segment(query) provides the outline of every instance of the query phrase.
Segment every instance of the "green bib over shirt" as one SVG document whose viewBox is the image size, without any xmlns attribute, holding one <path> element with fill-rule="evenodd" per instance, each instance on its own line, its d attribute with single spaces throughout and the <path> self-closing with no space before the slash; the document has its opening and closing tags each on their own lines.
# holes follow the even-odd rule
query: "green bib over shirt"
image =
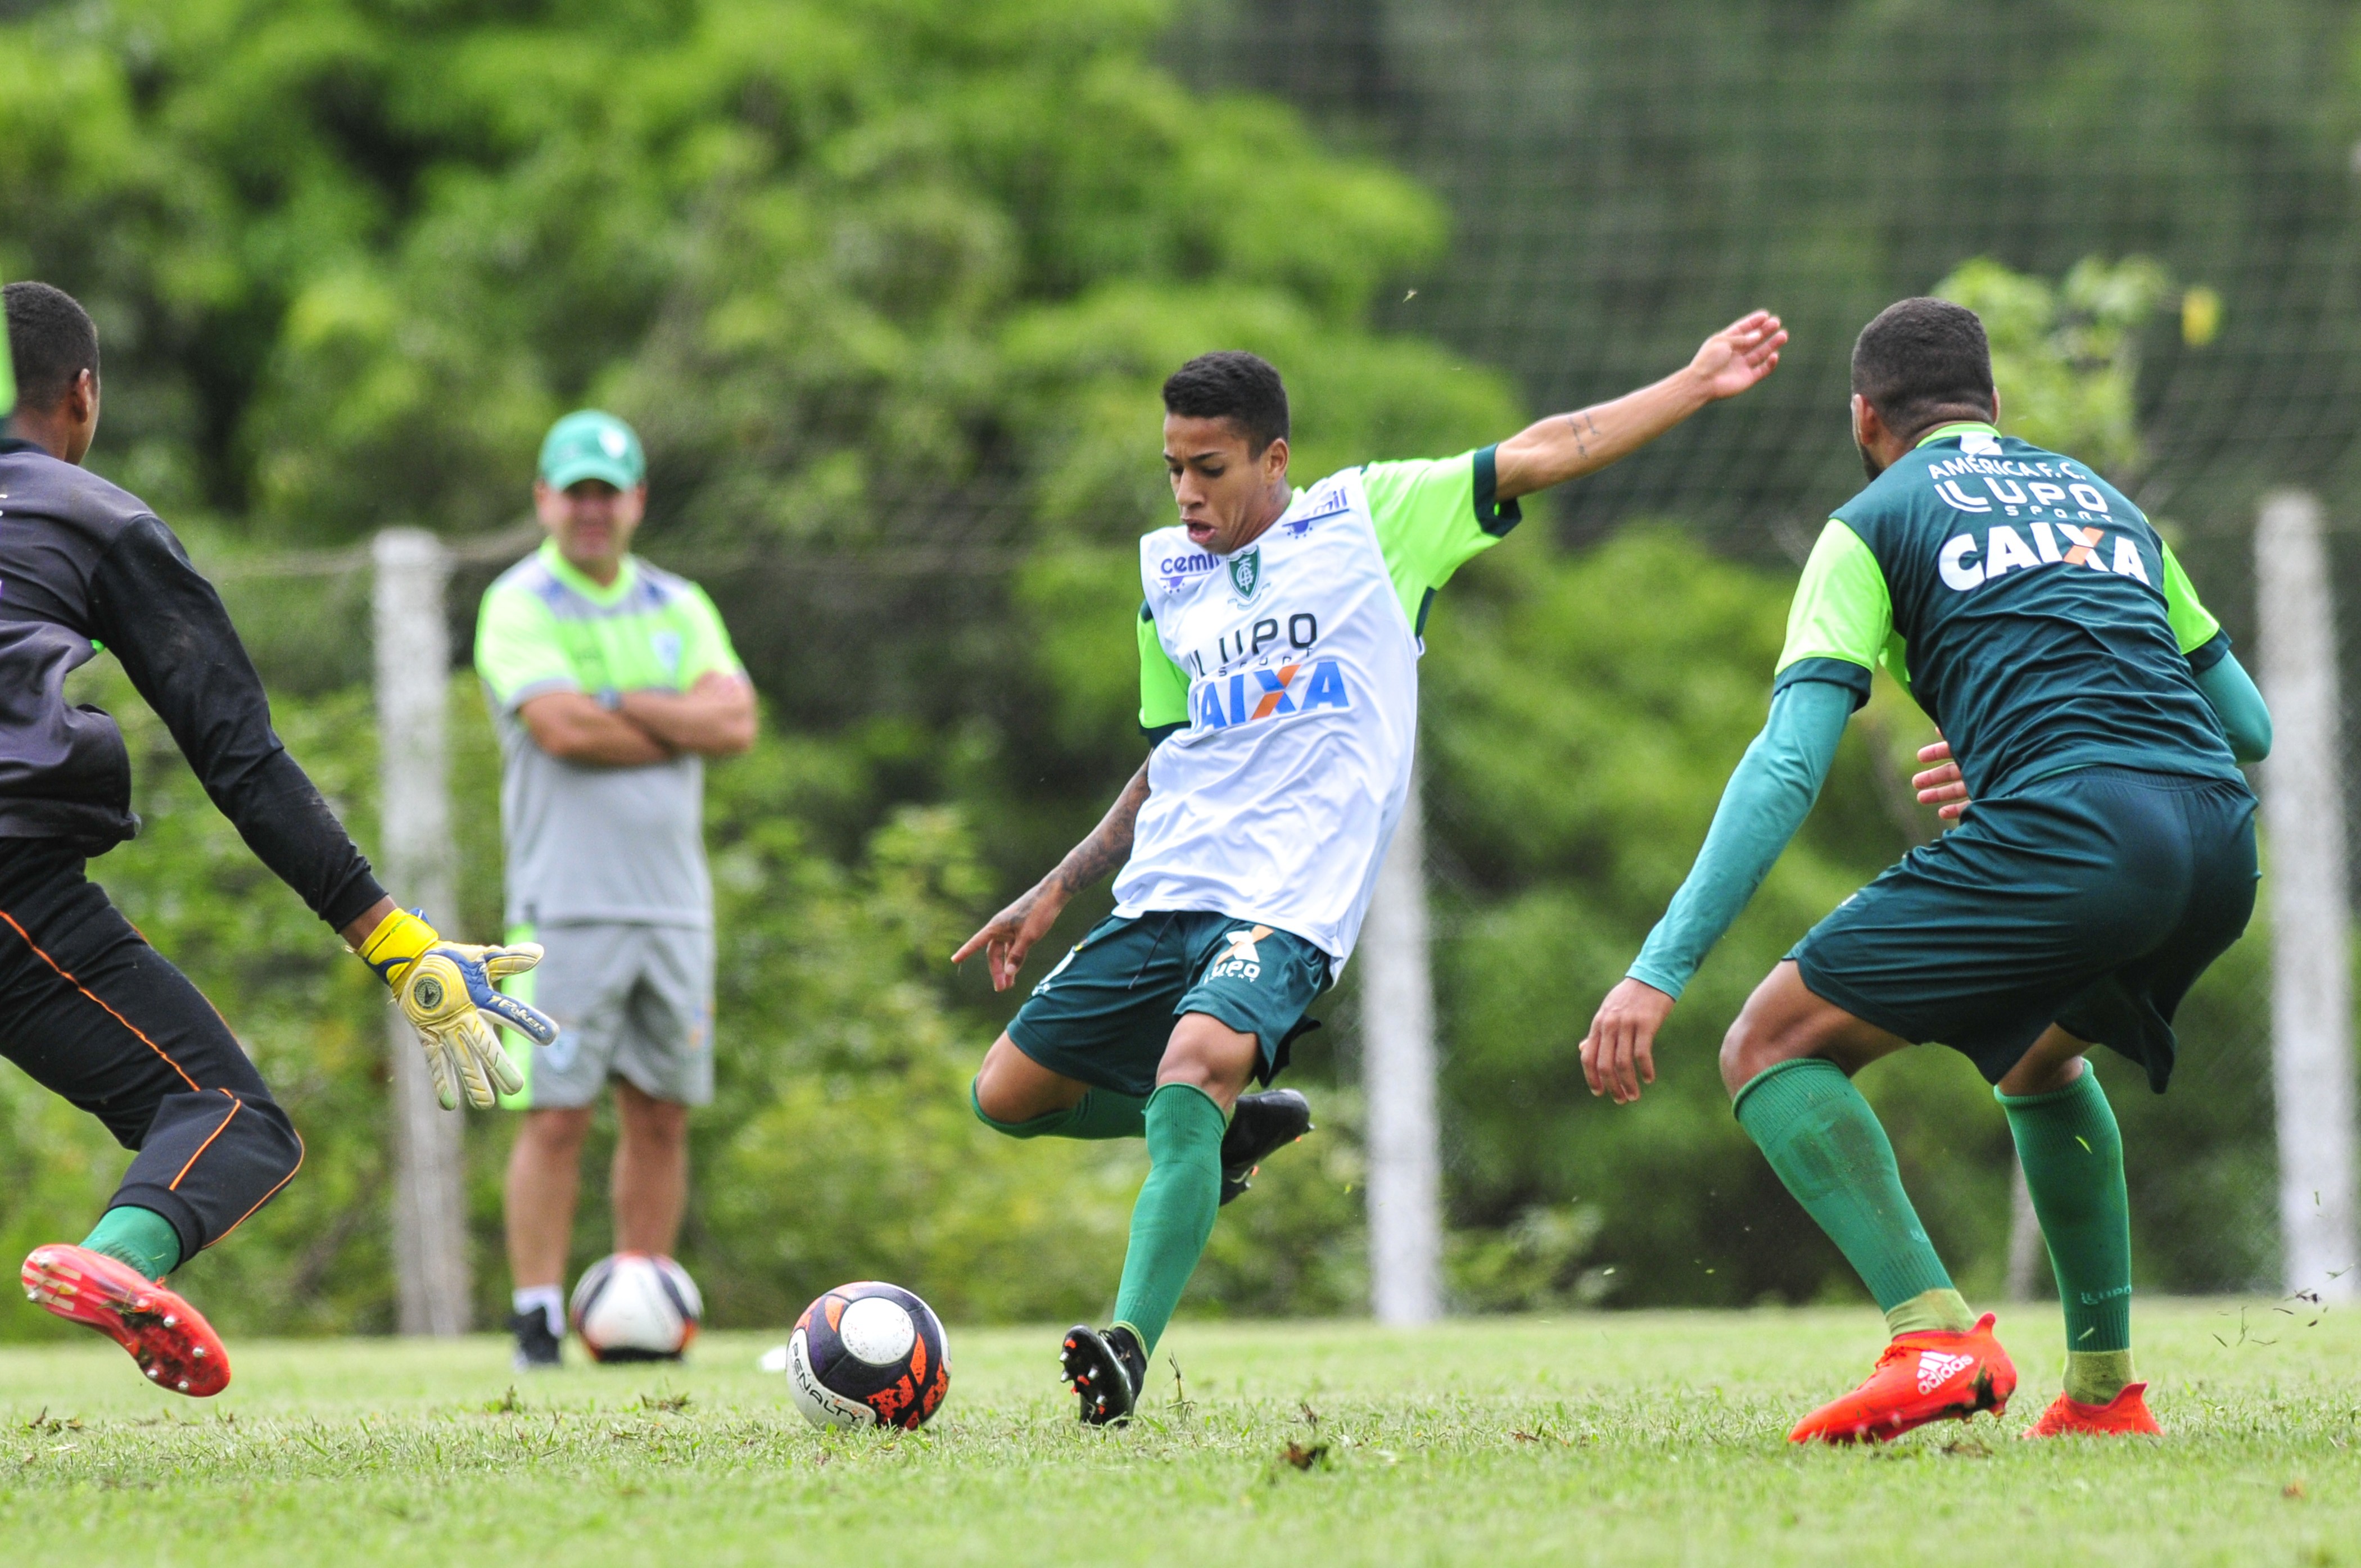
<svg viewBox="0 0 2361 1568">
<path fill-rule="evenodd" d="M 630 768 L 577 763 L 551 757 L 534 742 L 517 712 L 526 700 L 550 692 L 573 691 L 601 697 L 634 691 L 686 692 L 708 673 L 740 674 L 741 668 L 715 606 L 696 584 L 627 556 L 614 583 L 602 587 L 566 563 L 552 541 L 497 578 L 481 601 L 475 662 L 495 716 L 503 757 L 502 820 L 507 853 L 507 920 L 511 928 L 583 921 L 710 927 L 711 895 L 702 841 L 702 760 L 694 754 Z"/>
</svg>

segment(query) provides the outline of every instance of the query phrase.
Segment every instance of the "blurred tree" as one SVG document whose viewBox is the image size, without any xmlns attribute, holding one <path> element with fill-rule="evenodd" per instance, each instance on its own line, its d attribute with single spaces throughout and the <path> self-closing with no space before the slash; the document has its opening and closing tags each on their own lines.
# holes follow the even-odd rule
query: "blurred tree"
<svg viewBox="0 0 2361 1568">
<path fill-rule="evenodd" d="M 1983 322 L 1991 345 L 2004 431 L 2046 448 L 2076 455 L 2126 488 L 2135 482 L 2145 459 L 2136 419 L 2138 331 L 2164 300 L 2170 283 L 2165 269 L 2148 258 L 2132 257 L 2112 265 L 2092 256 L 2078 262 L 2059 283 L 2016 272 L 1986 257 L 1967 261 L 1936 284 L 1931 293 L 1974 310 Z"/>
<path fill-rule="evenodd" d="M 1181 88 L 1151 62 L 1171 13 L 1151 0 L 67 0 L 0 21 L 0 275 L 49 277 L 90 302 L 106 336 L 108 412 L 94 461 L 189 529 L 264 658 L 291 745 L 368 829 L 372 761 L 357 573 L 277 576 L 272 550 L 343 543 L 396 521 L 478 535 L 521 516 L 539 433 L 563 407 L 596 400 L 640 423 L 655 466 L 647 551 L 714 586 L 778 724 L 754 757 L 713 770 L 711 832 L 724 934 L 718 1104 L 696 1124 L 701 1181 L 686 1253 L 723 1321 L 774 1321 L 838 1277 L 890 1271 L 962 1317 L 1081 1315 L 1104 1304 L 1138 1149 L 1008 1145 L 973 1126 L 961 1090 L 970 1065 L 1014 1003 L 942 965 L 961 925 L 1078 838 L 1137 762 L 1133 539 L 1170 508 L 1156 456 L 1159 379 L 1195 351 L 1244 345 L 1278 362 L 1294 389 L 1298 481 L 1362 460 L 1460 451 L 1514 428 L 1520 402 L 1501 378 L 1427 340 L 1378 334 L 1442 260 L 1439 204 L 1385 167 L 1326 150 L 1272 103 Z M 1718 1025 L 1808 922 L 1927 828 L 1890 766 L 1924 720 L 1883 685 L 1812 819 L 1675 1020 L 1659 1093 L 1618 1113 L 1581 1091 L 1572 1045 L 1685 870 L 1729 768 L 1761 719 L 1787 579 L 1718 559 L 1686 532 L 1645 529 L 1568 558 L 1537 522 L 1454 585 L 1430 622 L 1428 725 L 1458 1291 L 1476 1307 L 1806 1298 L 1851 1286 L 1730 1120 L 1712 1066 Z M 269 885 L 102 660 L 89 689 L 129 721 L 148 832 L 95 872 L 213 993 L 287 1095 L 313 1148 L 305 1174 L 193 1283 L 233 1325 L 330 1330 L 390 1322 L 382 1218 L 381 998 L 290 895 Z M 1191 1310 L 1351 1310 L 1362 1293 L 1353 1095 L 1322 1087 L 1322 1131 L 1224 1214 Z M 1971 1071 L 1931 1051 L 1868 1074 L 1933 1231 L 1970 1275 L 1997 1256 L 2005 1134 Z M 2179 1167 L 2143 1166 L 2143 1255 L 2177 1284 L 2222 1284 L 2255 1159 L 2251 1081 L 2228 1074 L 2203 1096 L 2163 1102 Z M 2132 382 L 2120 269 L 2079 291 L 1979 273 L 2018 362 L 2062 378 L 2052 418 L 2119 433 Z M 1622 356 L 1565 394 L 1620 391 L 1752 300 L 1730 299 L 1674 334 L 1649 301 L 1695 281 L 1631 203 L 1567 203 L 1626 280 L 1600 315 L 1545 289 L 1549 344 L 1604 344 Z M 73 1113 L 0 1073 L 0 1169 L 17 1178 L 10 1235 L 44 1240 L 104 1196 L 121 1157 Z M 1827 389 L 1812 381 L 1700 422 L 1631 473 L 1685 464 L 1719 494 L 1850 468 L 1840 428 L 1766 414 Z M 459 677 L 457 769 L 471 930 L 497 923 L 496 761 L 471 681 Z M 1853 322 L 1883 302 L 1850 214 L 1821 211 L 1762 254 L 1839 258 L 1811 308 Z M 482 1119 L 470 1145 L 489 1316 L 504 1120 Z M 1651 191 L 1686 160 L 1747 170 L 1720 130 L 1624 160 Z M 1759 52 L 1708 8 L 1675 6 L 1648 24 L 1687 29 L 1753 79 Z M 1298 1052 L 1305 1078 L 1337 1076 L 1336 1030 Z M 1611 119 L 1665 111 L 1609 71 Z M 2221 1025 L 2240 1000 L 2210 979 L 2191 1014 Z M 1563 508 L 1613 509 L 1622 468 Z M 2040 407 L 2005 369 L 2011 417 Z"/>
<path fill-rule="evenodd" d="M 668 0 L 616 6 L 267 0 L 63 4 L 0 27 L 0 273 L 47 277 L 86 299 L 105 334 L 110 411 L 93 466 L 143 492 L 221 566 L 305 759 L 368 779 L 365 652 L 349 646 L 357 576 L 278 577 L 267 549 L 342 543 L 392 521 L 478 535 L 521 515 L 541 429 L 569 403 L 602 401 L 639 423 L 654 457 L 649 551 L 713 583 L 783 731 L 713 779 L 711 828 L 727 948 L 719 1014 L 722 1097 L 699 1122 L 700 1195 L 688 1251 L 723 1321 L 781 1314 L 839 1277 L 894 1269 L 956 1313 L 1071 1315 L 1104 1305 L 1139 1151 L 1017 1147 L 974 1126 L 961 1088 L 1001 1010 L 942 963 L 964 918 L 1077 834 L 1137 759 L 1131 632 L 1137 533 L 1162 512 L 1155 387 L 1184 357 L 1217 345 L 1260 348 L 1295 378 L 1304 467 L 1467 447 L 1516 422 L 1500 381 L 1424 344 L 1367 332 L 1376 291 L 1441 244 L 1433 200 L 1381 166 L 1323 152 L 1282 107 L 1185 91 L 1148 61 L 1167 11 L 1139 1 Z M 99 870 L 221 1003 L 298 1103 L 313 1168 L 230 1251 L 195 1265 L 232 1322 L 363 1328 L 385 1321 L 376 999 L 330 962 L 277 976 L 216 891 L 236 887 L 269 912 L 271 948 L 314 946 L 293 901 L 262 885 L 170 756 L 137 725 L 149 834 Z M 1344 1310 L 1359 1293 L 1351 1145 L 1341 1138 L 1270 1179 L 1214 1251 L 1199 1299 L 1209 1308 Z M 458 747 L 472 929 L 495 921 L 494 762 L 479 720 Z M 478 1231 L 495 1233 L 500 1120 L 472 1140 Z M 33 1096 L 0 1158 L 31 1159 L 68 1123 Z M 82 1130 L 75 1191 L 116 1164 Z M 73 1203 L 40 1202 L 17 1216 L 29 1232 L 67 1223 Z M 991 821 L 989 873 L 963 821 Z M 1096 1226 L 1109 1245 L 1049 1245 Z M 109 707 L 138 707 L 101 672 Z"/>
</svg>

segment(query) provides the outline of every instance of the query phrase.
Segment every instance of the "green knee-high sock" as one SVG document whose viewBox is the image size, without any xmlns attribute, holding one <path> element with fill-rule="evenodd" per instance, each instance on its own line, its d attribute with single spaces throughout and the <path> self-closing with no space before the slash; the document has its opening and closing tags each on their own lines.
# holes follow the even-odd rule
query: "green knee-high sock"
<svg viewBox="0 0 2361 1568">
<path fill-rule="evenodd" d="M 975 1086 L 971 1082 L 971 1103 L 978 1119 L 1001 1134 L 1024 1140 L 1045 1135 L 1084 1140 L 1100 1140 L 1144 1135 L 1147 1100 L 1101 1088 L 1091 1089 L 1073 1107 L 1016 1123 L 999 1122 L 983 1113 Z"/>
<path fill-rule="evenodd" d="M 1210 1237 L 1218 1212 L 1221 1172 L 1219 1152 L 1225 1126 L 1225 1116 L 1211 1098 L 1190 1084 L 1165 1084 L 1149 1096 L 1145 1116 L 1151 1167 L 1134 1208 L 1126 1259 L 1115 1308 L 1115 1321 L 1134 1330 L 1145 1354 L 1154 1350 Z"/>
<path fill-rule="evenodd" d="M 2132 1287 L 2127 1194 L 2119 1129 L 2095 1072 L 2086 1068 L 2070 1087 L 2045 1094 L 2017 1097 L 1994 1092 L 2005 1111 L 2026 1180 L 2052 1261 L 2065 1318 L 2069 1353 L 2065 1391 L 2081 1403 L 2107 1404 L 2132 1380 L 2129 1313 Z"/>
<path fill-rule="evenodd" d="M 1928 1240 L 1902 1186 L 1891 1145 L 1872 1109 L 1840 1069 L 1823 1059 L 1789 1061 L 1761 1073 L 1741 1089 L 1733 1106 L 1737 1116 L 1790 1191 L 1838 1246 L 1868 1286 L 1895 1333 L 1932 1329 L 1964 1331 L 1974 1321 Z"/>
<path fill-rule="evenodd" d="M 150 1279 L 161 1280 L 176 1267 L 181 1259 L 181 1244 L 177 1232 L 165 1217 L 150 1210 L 132 1205 L 121 1205 L 108 1210 L 81 1245 L 136 1267 Z"/>
</svg>

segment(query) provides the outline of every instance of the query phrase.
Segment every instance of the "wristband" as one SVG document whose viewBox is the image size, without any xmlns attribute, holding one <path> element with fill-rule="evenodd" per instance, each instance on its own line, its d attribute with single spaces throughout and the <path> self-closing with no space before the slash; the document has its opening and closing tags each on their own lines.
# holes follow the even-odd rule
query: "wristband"
<svg viewBox="0 0 2361 1568">
<path fill-rule="evenodd" d="M 423 911 L 396 910 L 380 922 L 357 949 L 358 955 L 390 987 L 397 983 L 411 965 L 421 956 L 441 940 L 439 934 L 423 918 Z"/>
</svg>

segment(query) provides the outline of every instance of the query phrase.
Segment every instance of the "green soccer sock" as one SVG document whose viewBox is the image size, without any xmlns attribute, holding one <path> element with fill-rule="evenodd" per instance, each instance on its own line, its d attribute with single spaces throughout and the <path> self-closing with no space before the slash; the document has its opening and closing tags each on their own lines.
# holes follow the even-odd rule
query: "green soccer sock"
<svg viewBox="0 0 2361 1568">
<path fill-rule="evenodd" d="M 1135 1331 L 1144 1354 L 1152 1354 L 1210 1237 L 1218 1212 L 1221 1172 L 1219 1152 L 1226 1119 L 1217 1104 L 1201 1090 L 1186 1084 L 1165 1084 L 1149 1096 L 1144 1119 L 1151 1168 L 1135 1204 L 1126 1254 L 1115 1309 L 1115 1321 Z"/>
<path fill-rule="evenodd" d="M 1994 1093 L 2006 1113 L 2026 1183 L 2051 1258 L 2064 1314 L 2069 1353 L 2065 1392 L 2082 1403 L 2106 1405 L 2132 1380 L 2129 1311 L 2132 1290 L 2128 1204 L 2119 1129 L 2095 1072 L 2087 1067 L 2068 1088 L 2031 1097 Z"/>
<path fill-rule="evenodd" d="M 123 1205 L 109 1209 L 81 1245 L 139 1270 L 146 1277 L 161 1281 L 179 1265 L 182 1247 L 177 1232 L 168 1220 L 153 1211 L 132 1205 Z"/>
<path fill-rule="evenodd" d="M 1084 1140 L 1101 1140 L 1144 1135 L 1144 1114 L 1148 1100 L 1100 1088 L 1090 1089 L 1074 1106 L 1016 1123 L 1000 1122 L 983 1113 L 976 1087 L 971 1082 L 971 1103 L 978 1119 L 999 1133 L 1019 1139 L 1050 1136 Z"/>
<path fill-rule="evenodd" d="M 1839 1068 L 1817 1058 L 1786 1062 L 1761 1073 L 1740 1091 L 1733 1111 L 1784 1184 L 1856 1269 L 1897 1333 L 1929 1329 L 1966 1331 L 1973 1322 L 1902 1188 L 1891 1144 L 1870 1106 Z"/>
</svg>

